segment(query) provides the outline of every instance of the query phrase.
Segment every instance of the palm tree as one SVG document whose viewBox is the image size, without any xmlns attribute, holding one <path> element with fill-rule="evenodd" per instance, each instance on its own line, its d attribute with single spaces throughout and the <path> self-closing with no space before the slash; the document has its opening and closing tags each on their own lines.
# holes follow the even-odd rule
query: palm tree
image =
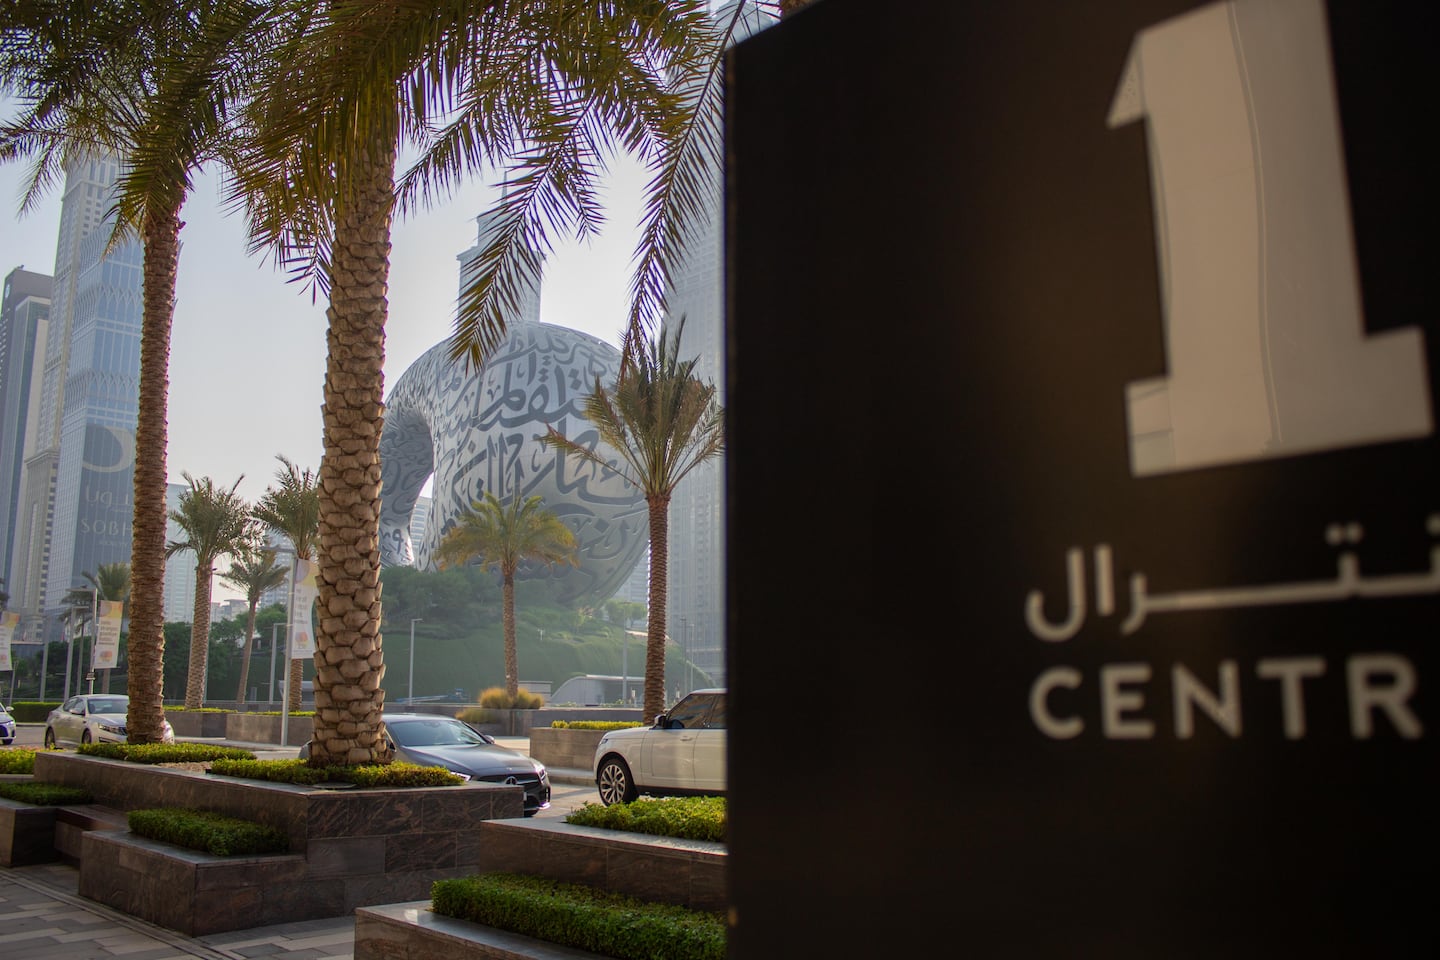
<svg viewBox="0 0 1440 960">
<path fill-rule="evenodd" d="M 724 451 L 723 416 L 714 385 L 700 381 L 694 372 L 698 357 L 682 362 L 678 355 L 683 319 L 675 327 L 673 340 L 663 326 L 658 338 L 646 340 L 646 350 L 635 352 L 613 387 L 606 389 L 597 378 L 594 390 L 584 401 L 583 411 L 602 441 L 620 454 L 618 467 L 599 447 L 582 446 L 550 427 L 542 442 L 618 472 L 645 493 L 650 541 L 650 569 L 644 703 L 644 716 L 654 716 L 664 710 L 665 650 L 668 585 L 668 509 L 674 490 L 689 471 Z"/>
<path fill-rule="evenodd" d="M 559 144 L 557 161 L 536 177 L 545 185 L 538 198 L 593 229 L 599 210 L 577 186 L 593 175 L 616 140 L 642 149 L 658 136 L 672 139 L 679 101 L 664 81 L 668 65 L 693 47 L 700 0 L 610 0 L 533 0 L 523 3 L 438 0 L 424 4 L 331 4 L 317 12 L 314 28 L 280 59 L 284 66 L 254 111 L 256 150 L 235 191 L 250 213 L 252 241 L 309 277 L 329 296 L 318 568 L 317 681 L 312 764 L 384 761 L 379 528 L 381 411 L 391 223 L 397 204 L 395 169 L 401 145 L 426 148 L 428 161 L 406 176 L 398 194 L 401 205 L 435 200 L 462 176 L 504 165 L 541 143 Z M 503 337 L 503 320 L 491 344 Z"/>
<path fill-rule="evenodd" d="M 253 650 L 256 617 L 259 601 L 265 592 L 284 583 L 289 572 L 289 567 L 276 564 L 276 552 L 269 549 L 243 550 L 237 554 L 228 571 L 220 576 L 223 581 L 244 593 L 248 603 L 247 619 L 242 650 L 242 657 L 235 699 L 242 704 L 246 699 L 250 661 Z"/>
<path fill-rule="evenodd" d="M 137 233 L 143 244 L 143 303 L 134 477 L 132 561 L 134 590 L 128 649 L 128 739 L 133 743 L 159 742 L 163 723 L 163 595 L 166 525 L 167 377 L 179 250 L 180 212 L 195 172 L 207 161 L 224 157 L 230 108 L 244 96 L 250 69 L 265 56 L 271 15 L 284 5 L 250 0 L 153 0 L 95 4 L 84 0 L 18 0 L 0 9 L 0 85 L 26 107 L 16 121 L 0 131 L 0 160 L 33 157 L 33 174 L 21 210 L 30 210 L 73 162 L 101 155 L 124 157 L 126 168 L 117 187 L 115 238 Z"/>
<path fill-rule="evenodd" d="M 253 546 L 255 535 L 249 506 L 236 492 L 243 475 L 229 489 L 217 488 L 209 476 L 197 479 L 186 473 L 182 473 L 190 488 L 180 495 L 178 510 L 171 511 L 170 518 L 179 526 L 184 539 L 167 543 L 166 555 L 170 556 L 187 549 L 194 552 L 196 560 L 196 579 L 189 665 L 185 702 L 186 709 L 199 709 L 204 697 L 209 636 L 210 608 L 215 561 L 222 555 L 241 553 Z"/>
<path fill-rule="evenodd" d="M 460 517 L 458 524 L 445 534 L 437 550 L 440 568 L 478 558 L 483 569 L 498 569 L 502 577 L 503 631 L 506 693 L 513 701 L 518 691 L 518 662 L 515 633 L 514 582 L 517 569 L 525 561 L 538 561 L 548 565 L 565 562 L 577 565 L 577 541 L 574 534 L 552 511 L 545 509 L 540 496 L 521 497 L 517 491 L 506 506 L 487 490 L 482 501 L 472 501 L 472 509 Z"/>
<path fill-rule="evenodd" d="M 309 469 L 302 470 L 283 455 L 276 455 L 282 466 L 275 472 L 275 484 L 267 488 L 252 512 L 252 516 L 271 531 L 288 539 L 297 559 L 312 560 L 316 550 L 319 534 L 320 496 L 317 476 Z M 293 712 L 300 708 L 302 688 L 301 669 L 290 669 L 287 693 L 288 709 Z M 287 615 L 293 624 L 293 584 L 287 606 Z"/>
</svg>

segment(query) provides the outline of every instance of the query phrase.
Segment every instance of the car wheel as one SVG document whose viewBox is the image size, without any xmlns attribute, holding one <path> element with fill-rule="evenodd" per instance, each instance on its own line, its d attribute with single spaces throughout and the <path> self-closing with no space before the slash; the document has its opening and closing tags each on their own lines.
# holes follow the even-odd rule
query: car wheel
<svg viewBox="0 0 1440 960">
<path fill-rule="evenodd" d="M 618 803 L 627 803 L 637 799 L 638 792 L 632 780 L 630 772 L 624 762 L 617 758 L 612 757 L 606 759 L 602 764 L 597 775 L 597 785 L 602 802 L 607 806 Z"/>
<path fill-rule="evenodd" d="M 45 749 L 56 749 L 57 746 L 56 739 L 53 729 L 47 727 L 44 734 L 43 742 Z"/>
<path fill-rule="evenodd" d="M 3 740 L 3 745 L 9 746 L 13 744 L 13 738 L 7 738 Z"/>
<path fill-rule="evenodd" d="M 90 744 L 92 741 L 92 736 L 90 730 L 86 729 L 82 734 L 81 739 L 81 744 Z"/>
</svg>

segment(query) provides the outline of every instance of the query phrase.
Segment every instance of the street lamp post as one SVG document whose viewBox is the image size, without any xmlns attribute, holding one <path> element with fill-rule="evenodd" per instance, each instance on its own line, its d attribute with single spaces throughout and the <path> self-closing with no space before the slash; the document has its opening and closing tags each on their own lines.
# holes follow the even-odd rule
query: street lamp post
<svg viewBox="0 0 1440 960">
<path fill-rule="evenodd" d="M 92 588 L 92 635 L 90 653 L 85 674 L 85 678 L 87 685 L 87 694 L 94 694 L 95 672 L 94 668 L 95 650 L 98 639 L 98 629 L 99 603 L 98 588 Z"/>
<path fill-rule="evenodd" d="M 414 700 L 413 686 L 414 672 L 415 632 L 415 624 L 419 622 L 423 622 L 423 618 L 412 618 L 410 621 L 410 637 L 409 660 L 408 686 L 407 699 L 408 704 L 413 710 Z"/>
<path fill-rule="evenodd" d="M 274 693 L 277 649 L 278 649 L 278 631 L 282 624 L 277 621 L 272 626 L 272 638 L 270 664 L 269 684 L 267 688 L 268 703 L 273 705 L 275 701 Z"/>
</svg>

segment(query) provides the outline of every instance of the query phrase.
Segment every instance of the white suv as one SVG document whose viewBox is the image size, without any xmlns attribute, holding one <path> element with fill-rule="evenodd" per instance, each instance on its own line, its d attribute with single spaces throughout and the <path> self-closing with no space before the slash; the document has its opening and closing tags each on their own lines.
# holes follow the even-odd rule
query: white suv
<svg viewBox="0 0 1440 960">
<path fill-rule="evenodd" d="M 723 795 L 726 790 L 726 689 L 717 688 L 694 691 L 667 713 L 659 716 L 653 726 L 624 729 L 606 733 L 597 746 L 593 763 L 598 790 L 604 805 L 631 801 L 642 795 Z"/>
</svg>

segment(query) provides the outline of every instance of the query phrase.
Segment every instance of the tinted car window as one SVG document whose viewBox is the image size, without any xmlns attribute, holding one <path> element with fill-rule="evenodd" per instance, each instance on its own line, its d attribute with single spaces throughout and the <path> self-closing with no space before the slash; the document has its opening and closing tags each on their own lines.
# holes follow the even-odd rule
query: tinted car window
<svg viewBox="0 0 1440 960">
<path fill-rule="evenodd" d="M 482 736 L 466 725 L 457 721 L 437 720 L 405 720 L 407 721 L 387 723 L 387 728 L 395 740 L 403 747 L 481 744 L 487 743 Z"/>
<path fill-rule="evenodd" d="M 669 713 L 667 727 L 673 728 L 696 729 L 704 728 L 711 709 L 713 695 L 692 695 L 683 700 Z"/>
<path fill-rule="evenodd" d="M 126 701 L 114 699 L 90 699 L 89 704 L 89 713 L 96 714 L 126 713 L 127 708 Z"/>
<path fill-rule="evenodd" d="M 726 702 L 724 694 L 714 696 L 710 713 L 705 723 L 706 729 L 726 729 Z"/>
</svg>

